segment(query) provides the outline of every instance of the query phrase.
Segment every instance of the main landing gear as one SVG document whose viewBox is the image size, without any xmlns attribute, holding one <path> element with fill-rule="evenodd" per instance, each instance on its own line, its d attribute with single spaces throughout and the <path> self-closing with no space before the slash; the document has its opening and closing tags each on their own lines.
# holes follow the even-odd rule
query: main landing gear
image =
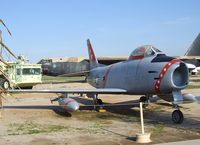
<svg viewBox="0 0 200 145">
<path fill-rule="evenodd" d="M 175 105 L 175 108 L 178 108 L 172 112 L 172 121 L 176 124 L 181 124 L 183 122 L 184 118 L 183 113 L 179 110 L 179 106 L 177 105 Z"/>
<path fill-rule="evenodd" d="M 139 102 L 145 103 L 143 105 L 144 109 L 145 108 L 149 105 L 150 101 L 149 99 L 151 99 L 149 98 L 153 96 L 151 95 L 144 95 L 146 96 L 141 96 L 139 100 Z"/>
<path fill-rule="evenodd" d="M 149 99 L 153 96 L 151 95 L 144 95 L 146 96 L 141 96 L 139 100 L 140 102 L 147 103 L 147 104 L 151 102 L 150 101 Z"/>
<path fill-rule="evenodd" d="M 96 93 L 93 97 L 94 106 L 94 110 L 98 111 L 99 113 L 102 108 L 103 110 L 103 107 L 99 105 L 103 105 L 103 101 L 102 100 L 98 98 L 97 94 Z"/>
<path fill-rule="evenodd" d="M 139 101 L 144 103 L 148 101 L 148 98 L 145 96 L 141 96 L 139 100 Z"/>
</svg>

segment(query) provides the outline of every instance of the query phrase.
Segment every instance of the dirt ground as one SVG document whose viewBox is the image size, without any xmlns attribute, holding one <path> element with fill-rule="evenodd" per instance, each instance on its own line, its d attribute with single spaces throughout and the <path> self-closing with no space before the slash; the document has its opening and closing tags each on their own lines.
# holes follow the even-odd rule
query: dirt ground
<svg viewBox="0 0 200 145">
<path fill-rule="evenodd" d="M 56 96 L 56 94 L 16 94 L 12 96 L 6 96 L 7 101 L 4 101 L 4 108 L 2 112 L 2 117 L 0 120 L 0 145 L 10 144 L 11 145 L 17 144 L 42 145 L 55 145 L 59 144 L 64 145 L 98 145 L 102 144 L 106 145 L 127 144 L 136 144 L 135 138 L 136 134 L 141 132 L 140 124 L 139 111 L 138 107 L 108 108 L 106 112 L 102 113 L 89 110 L 83 107 L 79 108 L 82 110 L 69 114 L 58 107 L 57 103 L 51 104 L 50 99 Z M 145 132 L 151 132 L 152 144 L 193 139 L 200 139 L 200 107 L 197 103 L 183 104 L 181 110 L 183 111 L 185 119 L 182 125 L 174 125 L 171 120 L 171 112 L 174 110 L 170 104 L 163 101 L 159 101 L 156 103 L 152 103 L 144 110 L 145 126 Z M 102 100 L 107 103 L 116 103 L 123 102 L 130 103 L 134 100 L 139 98 L 141 96 L 117 95 L 101 95 Z M 45 84 L 36 86 L 35 88 L 60 88 L 64 87 L 77 88 L 89 88 L 90 86 L 85 83 L 62 83 L 58 84 Z M 82 104 L 92 104 L 92 100 L 90 99 L 73 95 L 74 98 Z M 192 94 L 200 96 L 200 89 L 190 89 L 184 91 Z"/>
</svg>

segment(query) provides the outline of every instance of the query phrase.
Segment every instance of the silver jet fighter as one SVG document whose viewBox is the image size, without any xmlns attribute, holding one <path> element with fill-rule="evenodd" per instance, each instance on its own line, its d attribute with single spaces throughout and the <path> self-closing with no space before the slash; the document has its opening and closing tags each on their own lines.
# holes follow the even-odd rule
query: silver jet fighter
<svg viewBox="0 0 200 145">
<path fill-rule="evenodd" d="M 61 89 L 34 90 L 10 90 L 7 92 L 14 93 L 61 93 L 66 95 L 72 93 L 87 94 L 88 97 L 92 97 L 94 99 L 94 103 L 99 104 L 103 103 L 101 99 L 98 99 L 98 94 L 121 94 L 138 95 L 142 95 L 140 101 L 144 102 L 148 101 L 149 97 L 156 95 L 165 100 L 171 102 L 176 109 L 172 114 L 172 121 L 175 123 L 182 123 L 184 118 L 182 113 L 179 109 L 178 104 L 185 102 L 190 102 L 199 101 L 198 97 L 196 97 L 190 94 L 182 94 L 181 90 L 187 87 L 188 83 L 188 69 L 185 63 L 180 60 L 166 55 L 158 49 L 151 45 L 146 45 L 139 47 L 134 50 L 126 61 L 119 62 L 108 66 L 103 66 L 99 64 L 97 60 L 93 49 L 89 40 L 87 40 L 87 44 L 88 48 L 90 64 L 90 70 L 87 74 L 87 81 L 96 89 L 69 89 L 65 88 Z M 69 111 L 75 111 L 79 108 L 78 103 L 66 97 L 62 97 L 57 99 L 64 108 L 70 108 Z"/>
</svg>

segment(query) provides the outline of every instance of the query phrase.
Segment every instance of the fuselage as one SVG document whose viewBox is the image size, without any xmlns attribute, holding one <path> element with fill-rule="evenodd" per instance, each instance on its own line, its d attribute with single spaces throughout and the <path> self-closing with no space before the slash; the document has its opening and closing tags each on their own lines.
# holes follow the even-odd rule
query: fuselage
<svg viewBox="0 0 200 145">
<path fill-rule="evenodd" d="M 188 84 L 188 69 L 184 62 L 174 58 L 166 56 L 165 54 L 156 54 L 147 57 L 132 59 L 107 66 L 103 67 L 98 67 L 91 70 L 89 75 L 87 78 L 88 82 L 93 86 L 97 88 L 117 88 L 126 90 L 130 94 L 138 94 L 142 95 L 159 94 L 169 94 L 173 91 L 177 91 L 185 88 Z"/>
</svg>

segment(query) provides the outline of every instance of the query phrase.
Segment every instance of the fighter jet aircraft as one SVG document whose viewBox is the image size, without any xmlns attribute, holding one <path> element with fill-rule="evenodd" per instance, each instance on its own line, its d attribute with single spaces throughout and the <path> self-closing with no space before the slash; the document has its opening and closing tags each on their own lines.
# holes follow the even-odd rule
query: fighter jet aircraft
<svg viewBox="0 0 200 145">
<path fill-rule="evenodd" d="M 88 97 L 92 97 L 94 99 L 94 103 L 99 104 L 103 103 L 101 99 L 98 99 L 98 94 L 122 94 L 137 95 L 141 95 L 140 101 L 146 102 L 151 96 L 156 95 L 162 99 L 171 102 L 175 108 L 172 114 L 172 121 L 175 123 L 182 123 L 184 118 L 182 112 L 180 111 L 179 104 L 185 102 L 191 102 L 198 101 L 198 97 L 196 97 L 190 94 L 182 94 L 181 90 L 187 87 L 188 83 L 188 69 L 185 63 L 180 60 L 166 55 L 154 46 L 150 45 L 146 45 L 136 48 L 129 56 L 128 60 L 116 63 L 111 65 L 105 66 L 99 65 L 97 60 L 93 49 L 91 44 L 89 40 L 87 40 L 87 44 L 88 48 L 90 64 L 90 71 L 87 72 L 87 82 L 96 88 L 94 89 L 69 89 L 65 88 L 61 89 L 31 90 L 8 90 L 9 93 L 59 93 L 63 94 L 63 97 L 59 97 L 52 100 L 53 101 L 58 101 L 61 106 L 70 111 L 75 111 L 79 108 L 79 104 L 73 99 L 66 96 L 71 93 L 87 94 Z"/>
</svg>

